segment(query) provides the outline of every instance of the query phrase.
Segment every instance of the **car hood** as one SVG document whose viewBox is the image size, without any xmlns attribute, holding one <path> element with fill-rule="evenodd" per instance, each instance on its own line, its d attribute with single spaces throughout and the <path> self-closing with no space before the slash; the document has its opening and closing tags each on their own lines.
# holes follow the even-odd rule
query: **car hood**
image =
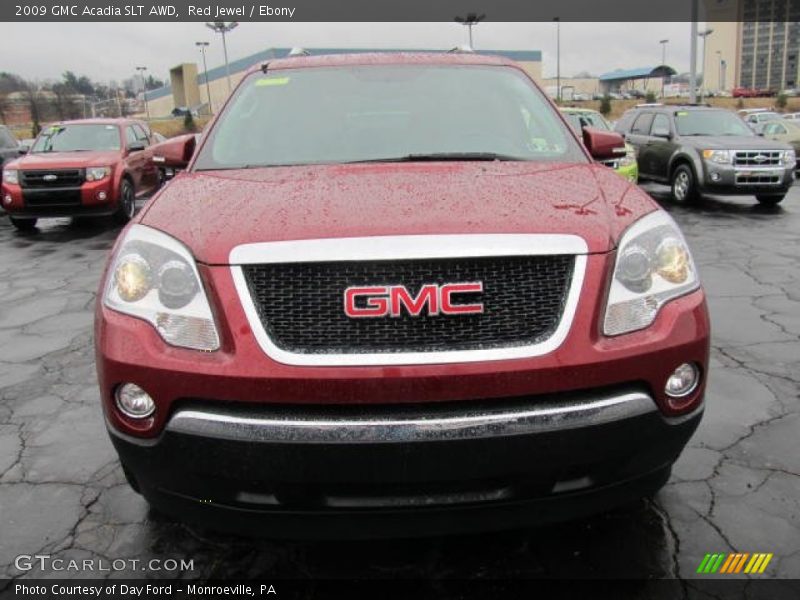
<svg viewBox="0 0 800 600">
<path fill-rule="evenodd" d="M 657 208 L 648 195 L 603 166 L 522 162 L 449 162 L 445 163 L 383 163 L 269 168 L 181 173 L 151 202 L 139 222 L 163 231 L 184 242 L 200 262 L 227 265 L 232 248 L 242 244 L 270 241 L 400 235 L 495 233 L 551 233 L 574 234 L 584 238 L 590 252 L 607 252 L 632 220 Z"/>
<path fill-rule="evenodd" d="M 758 136 L 695 136 L 687 137 L 685 136 L 681 138 L 684 143 L 690 144 L 696 148 L 707 149 L 755 150 L 786 149 L 791 149 L 784 143 L 768 139 Z"/>
<path fill-rule="evenodd" d="M 120 153 L 116 151 L 80 151 L 78 152 L 52 152 L 28 154 L 14 161 L 13 167 L 21 169 L 33 169 L 82 168 L 93 166 L 107 166 L 119 161 Z"/>
</svg>

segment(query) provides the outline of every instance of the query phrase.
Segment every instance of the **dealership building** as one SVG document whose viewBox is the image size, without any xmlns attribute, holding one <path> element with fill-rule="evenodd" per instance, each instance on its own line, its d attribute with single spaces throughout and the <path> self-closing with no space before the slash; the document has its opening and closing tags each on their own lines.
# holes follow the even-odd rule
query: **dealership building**
<svg viewBox="0 0 800 600">
<path fill-rule="evenodd" d="M 209 99 L 213 110 L 217 110 L 226 99 L 229 93 L 225 65 L 209 69 L 207 74 L 199 71 L 196 63 L 184 63 L 170 69 L 170 82 L 165 87 L 147 92 L 146 96 L 150 115 L 155 118 L 169 116 L 175 107 L 188 107 L 207 106 Z M 271 48 L 229 63 L 231 86 L 235 86 L 251 66 L 270 60 L 286 56 L 291 48 Z M 511 51 L 507 50 L 479 50 L 480 54 L 500 55 L 518 62 L 537 82 L 541 82 L 542 74 L 542 51 L 534 50 Z M 308 52 L 313 55 L 328 54 L 381 52 L 434 52 L 435 50 L 394 49 L 308 48 Z"/>
</svg>

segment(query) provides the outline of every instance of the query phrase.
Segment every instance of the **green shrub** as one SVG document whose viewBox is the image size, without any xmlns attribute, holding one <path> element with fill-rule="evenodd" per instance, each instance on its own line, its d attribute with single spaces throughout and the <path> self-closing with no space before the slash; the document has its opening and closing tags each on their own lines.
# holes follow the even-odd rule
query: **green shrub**
<svg viewBox="0 0 800 600">
<path fill-rule="evenodd" d="M 787 95 L 782 92 L 777 95 L 776 102 L 776 106 L 780 109 L 785 109 L 787 105 Z"/>
<path fill-rule="evenodd" d="M 190 133 L 195 132 L 197 128 L 192 114 L 189 110 L 186 114 L 184 118 L 184 127 L 185 131 Z"/>
<path fill-rule="evenodd" d="M 602 115 L 607 116 L 611 113 L 612 107 L 611 103 L 612 103 L 610 96 L 607 94 L 602 97 L 600 101 L 599 111 Z"/>
<path fill-rule="evenodd" d="M 657 99 L 656 94 L 652 91 L 648 91 L 645 97 L 645 101 L 648 103 L 656 103 Z"/>
</svg>

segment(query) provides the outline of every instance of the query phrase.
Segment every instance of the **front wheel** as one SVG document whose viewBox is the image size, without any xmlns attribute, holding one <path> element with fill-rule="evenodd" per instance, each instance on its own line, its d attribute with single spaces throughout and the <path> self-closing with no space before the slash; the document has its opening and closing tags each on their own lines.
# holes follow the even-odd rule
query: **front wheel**
<svg viewBox="0 0 800 600">
<path fill-rule="evenodd" d="M 786 194 L 768 195 L 756 195 L 756 198 L 759 203 L 766 206 L 774 206 L 780 203 L 784 199 Z"/>
<path fill-rule="evenodd" d="M 121 184 L 120 189 L 120 194 L 118 202 L 119 206 L 114 216 L 115 221 L 121 224 L 127 223 L 135 215 L 135 195 L 133 186 L 128 179 L 124 179 Z"/>
<path fill-rule="evenodd" d="M 671 179 L 672 196 L 677 202 L 686 203 L 695 201 L 698 197 L 697 185 L 693 171 L 687 164 L 681 164 L 675 170 Z"/>
<path fill-rule="evenodd" d="M 35 230 L 37 219 L 33 218 L 24 219 L 13 217 L 9 217 L 12 224 L 17 230 L 22 231 L 29 232 Z"/>
</svg>

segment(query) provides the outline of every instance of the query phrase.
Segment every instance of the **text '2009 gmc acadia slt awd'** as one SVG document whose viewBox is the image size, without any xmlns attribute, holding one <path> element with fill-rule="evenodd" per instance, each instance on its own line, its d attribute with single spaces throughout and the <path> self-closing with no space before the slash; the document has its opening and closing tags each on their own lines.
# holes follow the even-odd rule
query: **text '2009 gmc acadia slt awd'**
<svg viewBox="0 0 800 600">
<path fill-rule="evenodd" d="M 96 312 L 97 365 L 106 421 L 129 481 L 151 504 L 169 514 L 231 530 L 282 535 L 346 536 L 399 535 L 508 527 L 588 514 L 657 490 L 700 420 L 708 365 L 709 329 L 705 300 L 689 250 L 675 223 L 643 192 L 601 164 L 624 148 L 619 134 L 585 128 L 580 139 L 524 71 L 507 60 L 466 54 L 366 54 L 276 59 L 248 73 L 195 149 L 193 136 L 165 142 L 155 158 L 164 166 L 185 167 L 120 235 L 101 285 Z"/>
</svg>

